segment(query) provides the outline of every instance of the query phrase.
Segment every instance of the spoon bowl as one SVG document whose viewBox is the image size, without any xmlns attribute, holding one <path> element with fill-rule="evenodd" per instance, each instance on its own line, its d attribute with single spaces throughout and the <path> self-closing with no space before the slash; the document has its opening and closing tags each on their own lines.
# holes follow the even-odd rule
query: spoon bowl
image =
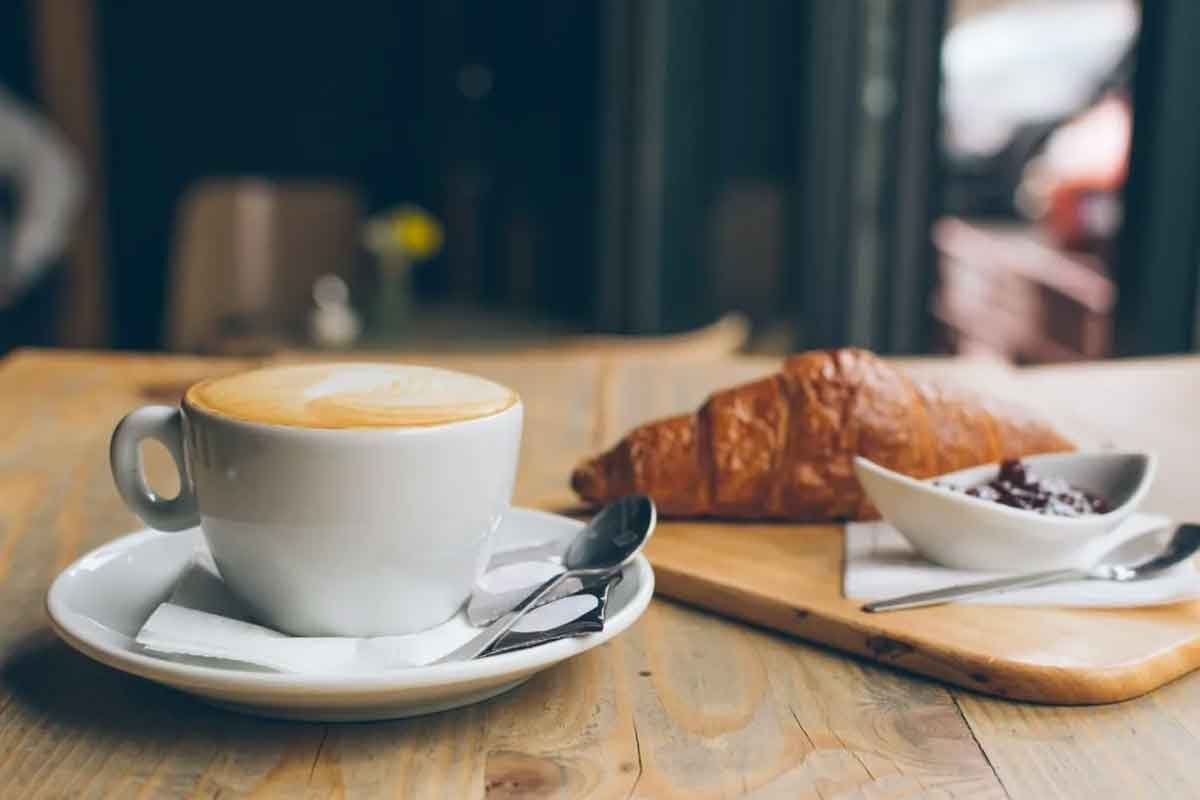
<svg viewBox="0 0 1200 800">
<path fill-rule="evenodd" d="M 1101 563 L 1088 570 L 1088 578 L 1098 580 L 1109 580 L 1121 582 L 1151 578 L 1193 556 L 1200 548 L 1200 525 L 1184 524 L 1178 527 L 1163 550 L 1159 553 L 1147 559 L 1133 564 Z"/>
<path fill-rule="evenodd" d="M 606 506 L 572 541 L 563 555 L 563 564 L 566 570 L 575 572 L 577 577 L 587 577 L 616 570 L 628 563 L 644 545 L 656 524 L 656 509 L 651 499 L 644 495 L 628 495 Z"/>
</svg>

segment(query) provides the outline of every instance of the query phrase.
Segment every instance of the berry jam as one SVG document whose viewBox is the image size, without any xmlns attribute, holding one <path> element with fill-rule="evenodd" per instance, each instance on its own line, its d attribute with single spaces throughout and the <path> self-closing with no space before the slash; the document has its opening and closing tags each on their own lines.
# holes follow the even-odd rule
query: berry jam
<svg viewBox="0 0 1200 800">
<path fill-rule="evenodd" d="M 1076 517 L 1106 513 L 1111 510 L 1109 503 L 1102 497 L 1071 485 L 1063 479 L 1040 477 L 1019 460 L 1008 460 L 1001 463 L 998 475 L 991 481 L 964 489 L 945 487 L 961 491 L 970 496 L 1016 508 L 1053 516 Z"/>
</svg>

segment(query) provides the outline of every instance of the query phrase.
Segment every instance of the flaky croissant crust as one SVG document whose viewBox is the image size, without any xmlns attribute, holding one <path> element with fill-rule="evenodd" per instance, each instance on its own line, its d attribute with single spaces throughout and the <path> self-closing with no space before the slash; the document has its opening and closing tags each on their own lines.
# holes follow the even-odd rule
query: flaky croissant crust
<svg viewBox="0 0 1200 800">
<path fill-rule="evenodd" d="M 696 413 L 659 420 L 635 428 L 611 450 L 578 466 L 570 478 L 573 488 L 585 500 L 597 504 L 634 491 L 651 495 L 665 515 L 818 521 L 872 518 L 875 514 L 853 475 L 853 457 L 857 454 L 914 477 L 923 478 L 1007 458 L 1072 449 L 1072 445 L 1049 426 L 1015 409 L 933 383 L 914 379 L 865 350 L 843 349 L 803 353 L 788 358 L 779 373 L 713 394 Z"/>
</svg>

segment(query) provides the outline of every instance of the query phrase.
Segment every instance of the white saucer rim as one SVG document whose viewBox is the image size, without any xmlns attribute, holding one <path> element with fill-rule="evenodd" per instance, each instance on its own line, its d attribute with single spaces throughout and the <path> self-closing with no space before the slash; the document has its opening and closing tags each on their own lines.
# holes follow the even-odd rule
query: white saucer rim
<svg viewBox="0 0 1200 800">
<path fill-rule="evenodd" d="M 626 570 L 633 570 L 638 580 L 636 592 L 619 612 L 609 617 L 602 632 L 562 639 L 528 648 L 472 661 L 349 675 L 318 675 L 246 671 L 235 669 L 182 663 L 133 652 L 97 641 L 72 620 L 83 615 L 66 607 L 65 586 L 84 562 L 108 551 L 122 552 L 166 533 L 143 528 L 107 542 L 80 556 L 57 576 L 46 593 L 45 608 L 51 628 L 65 643 L 88 657 L 113 668 L 181 688 L 225 692 L 241 690 L 252 692 L 336 692 L 342 695 L 404 689 L 432 688 L 535 671 L 558 663 L 607 642 L 633 625 L 643 615 L 654 593 L 654 572 L 642 554 Z M 551 519 L 556 524 L 582 527 L 582 522 L 552 512 L 514 506 L 508 512 L 515 516 L 538 516 Z"/>
</svg>

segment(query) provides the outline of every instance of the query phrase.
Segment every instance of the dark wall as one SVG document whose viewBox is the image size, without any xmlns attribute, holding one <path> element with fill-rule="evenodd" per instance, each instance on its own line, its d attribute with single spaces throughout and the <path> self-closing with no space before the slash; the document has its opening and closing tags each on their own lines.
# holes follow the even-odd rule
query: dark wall
<svg viewBox="0 0 1200 800">
<path fill-rule="evenodd" d="M 30 30 L 30 4 L 23 2 L 0 3 L 0 82 L 7 90 L 28 101 L 32 101 L 34 85 Z"/>
<path fill-rule="evenodd" d="M 1195 41 L 1200 34 L 1200 4 L 1183 0 L 1143 3 L 1142 31 L 1137 48 L 1133 88 L 1134 114 L 1129 177 L 1125 187 L 1121 249 L 1116 271 L 1118 285 L 1116 351 L 1123 355 L 1165 354 L 1200 349 L 1200 192 L 1200 64 Z"/>
<path fill-rule="evenodd" d="M 337 4 L 219 2 L 197 4 L 103 4 L 100 23 L 114 311 L 117 346 L 143 348 L 158 344 L 175 202 L 190 183 L 206 176 L 243 174 L 347 179 L 360 189 L 370 209 L 400 202 L 419 202 L 446 220 L 451 241 L 479 241 L 476 249 L 449 248 L 451 255 L 424 272 L 421 290 L 428 296 L 455 295 L 474 303 L 519 305 L 572 318 L 586 318 L 591 274 L 597 62 L 596 4 L 550 0 L 498 4 L 476 0 L 399 3 L 368 0 Z"/>
</svg>

